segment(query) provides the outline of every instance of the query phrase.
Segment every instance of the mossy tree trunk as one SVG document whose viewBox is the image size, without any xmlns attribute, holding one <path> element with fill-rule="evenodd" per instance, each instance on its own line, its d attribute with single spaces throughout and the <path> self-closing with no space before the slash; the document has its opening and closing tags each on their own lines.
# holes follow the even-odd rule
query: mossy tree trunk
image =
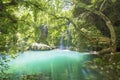
<svg viewBox="0 0 120 80">
<path fill-rule="evenodd" d="M 110 47 L 109 51 L 110 49 L 110 52 L 114 52 L 112 53 L 116 52 L 116 36 L 115 32 L 114 27 L 111 21 L 106 15 L 99 11 L 94 11 L 94 13 L 101 17 L 105 22 L 110 32 L 111 37 L 110 41 L 111 39 Z"/>
<path fill-rule="evenodd" d="M 102 11 L 105 10 L 103 8 L 104 6 L 103 5 L 105 4 L 106 0 L 104 0 L 100 7 L 100 10 L 96 10 L 95 8 L 92 9 L 87 5 L 83 3 L 80 3 L 76 6 L 79 6 L 81 8 L 85 9 L 85 10 L 95 14 L 102 18 L 105 22 L 107 27 L 108 27 L 108 28 L 110 32 L 111 38 L 110 39 L 111 41 L 109 49 L 105 49 L 108 50 L 110 52 L 114 52 L 112 53 L 116 52 L 116 36 L 115 32 L 114 27 L 111 21 Z M 105 51 L 104 50 L 104 52 L 105 52 Z M 103 10 L 102 10 L 102 9 L 103 9 Z"/>
</svg>

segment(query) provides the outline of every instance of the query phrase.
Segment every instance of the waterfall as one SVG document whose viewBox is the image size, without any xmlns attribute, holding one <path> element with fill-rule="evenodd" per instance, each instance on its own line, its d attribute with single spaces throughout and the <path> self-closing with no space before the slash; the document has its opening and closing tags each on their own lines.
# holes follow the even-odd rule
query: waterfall
<svg viewBox="0 0 120 80">
<path fill-rule="evenodd" d="M 71 37 L 70 30 L 70 22 L 68 22 L 67 25 L 68 25 L 68 29 L 67 30 L 66 29 L 67 33 L 66 35 L 64 30 L 62 33 L 62 35 L 60 41 L 60 49 L 69 49 L 70 43 L 70 35 Z M 64 37 L 67 37 L 66 46 L 64 46 L 63 41 L 64 41 Z"/>
<path fill-rule="evenodd" d="M 70 35 L 71 37 L 70 30 L 70 22 L 68 22 L 68 26 L 67 35 L 68 39 L 67 40 L 67 50 L 69 48 L 70 44 Z"/>
<path fill-rule="evenodd" d="M 64 34 L 63 32 L 60 40 L 60 49 L 64 49 L 64 45 L 63 42 L 64 38 Z"/>
</svg>

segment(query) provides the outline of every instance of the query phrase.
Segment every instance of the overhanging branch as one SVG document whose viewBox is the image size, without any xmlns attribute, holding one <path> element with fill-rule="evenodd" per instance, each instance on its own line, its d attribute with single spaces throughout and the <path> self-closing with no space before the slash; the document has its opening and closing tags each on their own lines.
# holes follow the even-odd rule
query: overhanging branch
<svg viewBox="0 0 120 80">
<path fill-rule="evenodd" d="M 106 0 L 104 0 L 102 4 L 100 6 L 99 10 L 101 11 L 105 10 L 103 8 L 105 4 Z"/>
</svg>

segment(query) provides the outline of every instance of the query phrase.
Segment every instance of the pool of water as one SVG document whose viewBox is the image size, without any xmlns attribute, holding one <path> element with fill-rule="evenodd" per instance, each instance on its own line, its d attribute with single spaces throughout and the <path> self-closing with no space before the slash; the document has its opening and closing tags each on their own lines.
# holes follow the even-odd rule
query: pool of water
<svg viewBox="0 0 120 80">
<path fill-rule="evenodd" d="M 11 80 L 100 80 L 98 79 L 97 79 L 96 75 L 94 75 L 92 71 L 84 67 L 84 64 L 85 62 L 90 60 L 94 58 L 89 54 L 90 53 L 84 52 L 80 53 L 80 52 L 66 50 L 62 50 L 56 49 L 57 50 L 43 51 L 28 51 L 21 53 L 19 53 L 19 56 L 17 58 L 13 59 L 11 59 L 11 62 L 9 64 L 10 67 L 9 68 L 7 72 L 7 73 L 12 74 Z"/>
</svg>

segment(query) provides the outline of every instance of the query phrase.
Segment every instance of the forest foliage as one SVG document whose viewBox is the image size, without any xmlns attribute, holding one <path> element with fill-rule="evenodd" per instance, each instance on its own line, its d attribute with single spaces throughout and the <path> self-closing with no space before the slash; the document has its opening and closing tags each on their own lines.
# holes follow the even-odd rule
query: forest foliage
<svg viewBox="0 0 120 80">
<path fill-rule="evenodd" d="M 106 52 L 115 52 L 117 47 L 118 51 L 120 47 L 118 44 L 120 43 L 119 31 L 118 30 L 120 26 L 119 24 L 120 22 L 119 8 L 120 1 L 118 0 L 98 0 L 100 1 L 94 0 L 42 0 L 41 1 L 37 0 L 1 0 L 0 3 L 0 48 L 1 52 L 7 52 L 12 53 L 24 50 L 27 50 L 30 44 L 35 42 L 40 43 L 44 43 L 51 46 L 58 46 L 60 45 L 60 41 L 62 34 L 66 34 L 64 36 L 64 45 L 66 45 L 67 44 L 68 36 L 67 37 L 68 31 L 68 27 L 70 24 L 70 32 L 71 30 L 70 37 L 70 42 L 71 47 L 75 50 L 83 51 L 88 50 L 90 49 L 99 51 L 105 49 Z M 106 23 L 108 23 L 108 21 L 110 21 L 110 25 Z"/>
<path fill-rule="evenodd" d="M 92 50 L 98 51 L 103 54 L 104 53 L 114 53 L 119 51 L 120 49 L 120 31 L 119 33 L 120 27 L 120 0 L 0 0 L 0 53 L 4 53 L 15 54 L 19 52 L 19 51 L 23 51 L 28 50 L 30 45 L 33 43 L 42 43 L 52 46 L 50 47 L 55 47 L 60 45 L 60 40 L 63 34 L 64 36 L 63 44 L 67 46 L 67 40 L 70 38 L 69 44 L 71 45 L 69 46 L 72 50 L 83 51 L 94 51 Z M 105 78 L 109 80 L 118 79 L 120 67 L 119 64 L 120 64 L 119 60 L 120 58 L 115 55 L 111 54 L 108 56 L 103 56 L 93 61 L 91 67 L 102 73 L 106 73 Z M 68 28 L 70 25 L 70 37 L 68 37 Z M 114 78 L 108 76 L 110 75 L 115 77 L 112 77 Z M 115 76 L 113 74 L 116 72 Z"/>
</svg>

